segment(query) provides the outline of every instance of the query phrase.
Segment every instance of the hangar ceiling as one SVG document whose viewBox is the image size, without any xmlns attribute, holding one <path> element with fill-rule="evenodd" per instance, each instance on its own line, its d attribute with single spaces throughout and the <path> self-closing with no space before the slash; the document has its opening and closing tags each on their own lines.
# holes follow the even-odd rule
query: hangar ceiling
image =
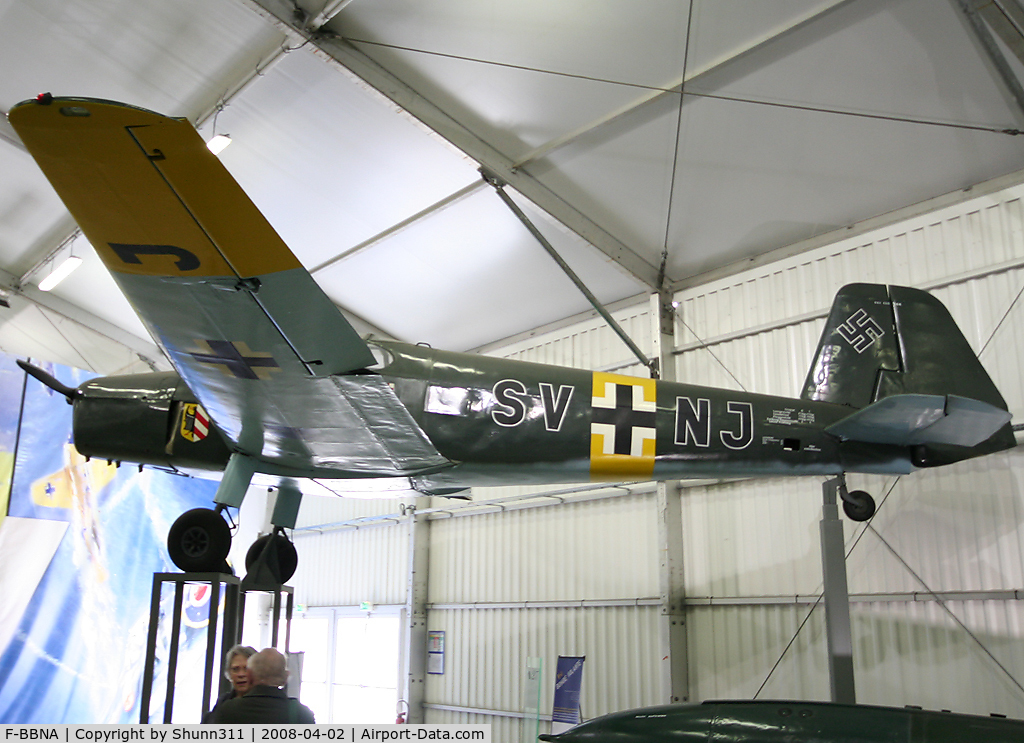
<svg viewBox="0 0 1024 743">
<path fill-rule="evenodd" d="M 507 191 L 602 303 L 612 304 L 660 289 L 679 288 L 802 248 L 875 217 L 1024 168 L 1024 71 L 1018 1 L 930 0 L 580 0 L 505 2 L 484 0 L 0 0 L 0 111 L 41 92 L 118 100 L 195 121 L 203 134 L 229 133 L 234 143 L 219 156 L 316 279 L 361 330 L 454 350 L 476 349 L 589 310 L 589 303 L 480 176 L 482 166 L 508 184 Z M 0 348 L 46 357 L 41 343 L 68 347 L 62 361 L 109 373 L 98 338 L 123 342 L 164 368 L 144 330 L 5 120 L 0 128 L 0 282 L 12 307 L 0 309 Z M 57 252 L 84 256 L 85 265 L 48 295 L 36 289 Z M 95 331 L 81 336 L 71 319 Z"/>
</svg>

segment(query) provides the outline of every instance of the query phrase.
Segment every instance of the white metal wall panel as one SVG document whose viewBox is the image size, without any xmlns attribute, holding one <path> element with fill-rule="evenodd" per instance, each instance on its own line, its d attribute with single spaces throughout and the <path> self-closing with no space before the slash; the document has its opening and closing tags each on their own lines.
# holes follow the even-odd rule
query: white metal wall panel
<svg viewBox="0 0 1024 743">
<path fill-rule="evenodd" d="M 513 743 L 523 740 L 523 727 L 526 723 L 522 719 L 518 718 L 485 714 L 468 714 L 448 710 L 428 709 L 425 720 L 426 724 L 486 724 L 491 725 L 491 741 L 498 743 L 499 741 Z M 541 721 L 540 726 L 540 733 L 550 732 L 550 722 Z M 536 722 L 528 729 L 533 730 Z"/>
<path fill-rule="evenodd" d="M 1021 290 L 1024 285 L 1024 270 L 1017 268 L 940 288 L 933 291 L 947 306 L 1005 398 L 1009 408 L 1020 423 L 1024 416 L 1024 382 L 1020 370 L 1024 354 L 1024 303 L 1021 299 Z"/>
<path fill-rule="evenodd" d="M 352 605 L 365 601 L 381 604 L 405 604 L 408 567 L 408 540 L 409 528 L 407 523 L 393 524 L 329 530 L 322 533 L 297 531 L 294 541 L 299 558 L 297 571 L 291 582 L 295 589 L 295 601 L 310 606 Z M 400 502 L 391 499 L 379 500 L 315 497 L 306 496 L 300 511 L 299 527 L 315 524 L 333 524 L 368 516 L 397 513 Z"/>
<path fill-rule="evenodd" d="M 880 497 L 888 493 L 870 529 L 849 557 L 848 569 L 851 591 L 869 593 L 904 591 L 988 591 L 1024 588 L 1024 504 L 1019 477 L 1024 468 L 1024 452 L 1012 451 L 898 478 L 870 478 L 880 486 L 871 489 Z M 893 550 L 903 559 L 903 563 L 893 554 Z"/>
<path fill-rule="evenodd" d="M 945 607 L 936 602 L 873 604 L 857 608 L 853 615 L 856 671 L 864 681 L 858 687 L 858 702 L 889 705 L 894 699 L 928 708 L 947 708 L 984 715 L 998 713 L 1020 718 L 1024 691 L 1019 684 L 1024 674 L 1024 649 L 1018 601 L 947 601 Z"/>
<path fill-rule="evenodd" d="M 689 629 L 688 641 L 692 699 L 696 700 L 711 699 L 793 699 L 828 700 L 829 684 L 824 635 L 824 607 L 813 609 L 806 605 L 783 605 L 779 606 L 739 606 L 694 608 L 688 613 Z"/>
<path fill-rule="evenodd" d="M 821 488 L 819 478 L 781 478 L 737 482 L 707 487 L 684 489 L 682 496 L 682 507 L 685 584 L 687 596 L 717 598 L 743 596 L 807 595 L 821 591 L 821 571 L 818 523 L 821 518 Z"/>
<path fill-rule="evenodd" d="M 392 514 L 399 512 L 402 504 L 410 501 L 408 499 L 390 498 L 337 497 L 310 495 L 303 498 L 296 526 L 300 528 L 308 526 L 331 524 L 372 516 Z"/>
<path fill-rule="evenodd" d="M 880 507 L 870 529 L 844 519 L 851 593 L 921 592 L 929 590 L 974 591 L 1024 588 L 1024 504 L 1017 475 L 1024 469 L 1024 453 L 1015 450 L 903 477 L 849 476 L 849 486 L 873 492 Z M 687 595 L 697 598 L 817 595 L 822 590 L 819 525 L 822 515 L 822 478 L 783 478 L 751 480 L 683 490 L 684 547 Z M 888 549 L 886 542 L 909 564 L 905 565 Z"/>
<path fill-rule="evenodd" d="M 598 370 L 613 368 L 620 372 L 648 376 L 645 369 L 628 348 L 602 318 L 598 317 L 572 326 L 540 334 L 493 351 L 489 355 L 526 361 Z M 649 349 L 651 345 L 651 322 L 647 302 L 642 302 L 635 306 L 610 313 L 635 343 L 642 349 Z"/>
<path fill-rule="evenodd" d="M 541 713 L 551 715 L 556 657 L 586 655 L 581 693 L 581 711 L 585 719 L 614 711 L 658 703 L 658 607 L 614 607 L 610 608 L 493 610 L 456 609 L 430 612 L 428 629 L 445 631 L 445 674 L 427 676 L 426 700 L 452 706 L 518 712 L 524 710 L 524 678 L 528 658 L 542 657 L 544 665 L 541 689 Z"/>
<path fill-rule="evenodd" d="M 1021 715 L 1022 691 L 1018 684 L 1024 673 L 1024 649 L 1015 601 L 948 601 L 945 608 L 936 601 L 853 603 L 851 615 L 858 703 L 892 705 L 912 704 L 932 709 L 952 709 L 963 713 Z M 700 607 L 690 613 L 690 660 L 696 698 L 744 698 L 829 700 L 829 688 L 823 606 L 804 605 Z M 950 616 L 950 611 L 969 631 Z"/>
<path fill-rule="evenodd" d="M 505 602 L 637 598 L 659 595 L 656 515 L 652 495 L 629 495 L 594 501 L 468 517 L 431 520 L 429 603 Z"/>
</svg>

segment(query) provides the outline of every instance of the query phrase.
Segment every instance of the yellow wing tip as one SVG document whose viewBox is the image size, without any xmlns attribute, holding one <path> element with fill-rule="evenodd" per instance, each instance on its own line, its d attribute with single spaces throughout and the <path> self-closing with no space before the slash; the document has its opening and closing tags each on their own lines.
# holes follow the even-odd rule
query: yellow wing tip
<svg viewBox="0 0 1024 743">
<path fill-rule="evenodd" d="M 169 117 L 136 106 L 95 98 L 44 96 L 23 102 L 10 111 L 9 120 L 108 267 L 114 274 L 180 278 L 199 277 L 252 277 L 301 268 L 301 264 L 186 119 Z"/>
<path fill-rule="evenodd" d="M 145 108 L 112 100 L 87 97 L 63 96 L 54 96 L 49 93 L 44 93 L 33 98 L 22 101 L 14 105 L 8 113 L 8 119 L 13 119 L 31 115 L 33 111 L 47 114 L 51 112 L 71 118 L 86 118 L 96 113 L 119 111 L 136 113 L 160 119 L 169 119 L 182 120 L 181 117 L 170 117 Z"/>
</svg>

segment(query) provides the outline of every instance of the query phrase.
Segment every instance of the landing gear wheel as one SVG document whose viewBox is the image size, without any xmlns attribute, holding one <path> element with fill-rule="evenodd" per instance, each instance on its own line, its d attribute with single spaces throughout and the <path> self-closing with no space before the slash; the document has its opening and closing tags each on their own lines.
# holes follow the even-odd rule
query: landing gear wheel
<svg viewBox="0 0 1024 743">
<path fill-rule="evenodd" d="M 276 532 L 258 538 L 250 547 L 246 555 L 245 562 L 246 570 L 251 571 L 264 550 L 272 540 L 265 561 L 265 567 L 269 570 L 274 582 L 278 584 L 283 584 L 293 576 L 297 566 L 297 553 L 293 544 L 284 534 Z"/>
<path fill-rule="evenodd" d="M 186 572 L 220 572 L 230 549 L 231 541 L 230 529 L 219 513 L 211 509 L 197 508 L 184 513 L 174 523 L 169 531 L 167 540 L 168 552 L 174 564 Z"/>
<path fill-rule="evenodd" d="M 869 520 L 875 513 L 876 509 L 876 505 L 872 496 L 865 491 L 857 490 L 847 492 L 843 499 L 843 509 L 848 518 L 854 521 L 861 522 Z"/>
</svg>

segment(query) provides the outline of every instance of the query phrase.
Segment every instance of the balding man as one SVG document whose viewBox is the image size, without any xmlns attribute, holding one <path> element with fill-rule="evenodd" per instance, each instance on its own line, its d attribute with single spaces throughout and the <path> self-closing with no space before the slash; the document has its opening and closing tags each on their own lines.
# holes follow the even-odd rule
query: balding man
<svg viewBox="0 0 1024 743">
<path fill-rule="evenodd" d="M 288 681 L 287 662 L 285 656 L 274 648 L 267 648 L 251 656 L 247 662 L 252 681 L 252 687 L 244 696 L 227 700 L 216 708 L 208 721 L 214 724 L 315 724 L 314 713 L 295 698 L 289 698 L 282 688 Z"/>
</svg>

